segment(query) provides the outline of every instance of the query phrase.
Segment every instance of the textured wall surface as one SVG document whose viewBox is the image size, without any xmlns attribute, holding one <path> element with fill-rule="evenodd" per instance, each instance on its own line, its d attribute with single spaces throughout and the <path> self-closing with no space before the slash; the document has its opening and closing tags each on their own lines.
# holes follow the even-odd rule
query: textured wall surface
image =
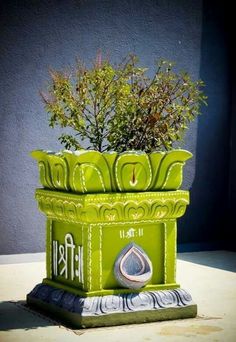
<svg viewBox="0 0 236 342">
<path fill-rule="evenodd" d="M 231 111 L 230 124 L 231 128 L 230 141 L 230 172 L 229 193 L 230 197 L 229 206 L 229 215 L 228 226 L 229 236 L 231 241 L 230 246 L 231 249 L 236 250 L 235 239 L 234 240 L 235 232 L 235 226 L 233 222 L 235 221 L 236 196 L 236 95 L 236 63 L 235 65 L 236 55 L 235 47 L 232 43 L 235 39 L 235 35 L 233 26 L 235 21 L 231 20 L 227 20 L 227 30 L 228 34 L 227 38 L 229 42 L 230 71 L 231 78 L 230 82 L 231 90 L 230 94 L 231 98 Z M 231 18 L 231 13 L 234 13 L 232 7 L 233 6 L 229 6 L 226 14 L 226 18 Z"/>
<path fill-rule="evenodd" d="M 200 0 L 171 0 L 167 1 L 141 0 L 97 1 L 89 0 L 13 1 L 1 2 L 0 37 L 0 160 L 0 184 L 1 188 L 0 207 L 0 254 L 35 252 L 44 251 L 44 216 L 38 212 L 34 196 L 34 189 L 39 185 L 37 165 L 29 156 L 29 152 L 34 149 L 45 149 L 58 150 L 62 146 L 57 142 L 58 130 L 51 130 L 48 126 L 47 115 L 44 111 L 38 92 L 45 84 L 48 77 L 48 67 L 60 68 L 69 64 L 73 65 L 77 55 L 89 63 L 99 49 L 109 53 L 112 60 L 117 61 L 129 52 L 134 52 L 140 56 L 141 64 L 150 65 L 150 73 L 155 59 L 161 57 L 176 61 L 179 68 L 185 68 L 195 78 L 201 77 L 208 85 L 206 90 L 209 96 L 209 105 L 201 119 L 190 127 L 184 147 L 193 152 L 195 156 L 188 164 L 185 171 L 185 182 L 183 188 L 191 190 L 192 203 L 185 218 L 181 220 L 179 227 L 179 242 L 199 242 L 212 240 L 216 227 L 210 223 L 222 220 L 221 199 L 225 189 L 225 179 L 227 172 L 228 119 L 227 114 L 227 76 L 225 72 L 226 58 L 223 51 L 223 39 L 214 13 L 209 12 L 209 8 L 204 9 Z"/>
<path fill-rule="evenodd" d="M 206 92 L 208 96 L 208 106 L 203 109 L 203 115 L 198 118 L 197 142 L 195 153 L 196 161 L 196 165 L 194 181 L 191 187 L 191 206 L 182 220 L 182 229 L 178 232 L 182 235 L 179 240 L 182 244 L 188 242 L 196 244 L 196 250 L 209 247 L 216 248 L 221 248 L 227 245 L 229 236 L 227 233 L 229 229 L 227 224 L 229 191 L 229 166 L 230 144 L 230 98 L 231 90 L 228 54 L 228 46 L 226 20 L 226 12 L 222 3 L 215 2 L 213 7 L 211 1 L 204 1 L 202 12 L 202 35 L 201 50 L 200 77 L 206 84 Z"/>
</svg>

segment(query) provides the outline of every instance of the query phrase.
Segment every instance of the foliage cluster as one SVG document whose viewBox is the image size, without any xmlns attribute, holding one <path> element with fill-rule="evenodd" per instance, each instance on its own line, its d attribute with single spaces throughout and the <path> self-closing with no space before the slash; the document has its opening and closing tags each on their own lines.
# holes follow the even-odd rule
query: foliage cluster
<svg viewBox="0 0 236 342">
<path fill-rule="evenodd" d="M 148 152 L 156 150 L 168 150 L 172 148 L 174 142 L 182 139 L 184 132 L 187 128 L 189 123 L 194 120 L 200 112 L 200 107 L 202 103 L 206 104 L 206 97 L 202 91 L 204 84 L 201 80 L 193 81 L 187 72 L 175 72 L 173 63 L 162 60 L 157 62 L 153 78 L 147 76 L 148 69 L 139 66 L 138 59 L 135 55 L 127 55 L 119 65 L 114 65 L 107 59 L 102 60 L 101 54 L 98 54 L 91 68 L 87 68 L 79 59 L 75 68 L 69 72 L 50 70 L 51 79 L 48 86 L 47 92 L 41 92 L 45 107 L 50 116 L 49 123 L 51 127 L 58 125 L 62 127 L 70 127 L 74 130 L 74 135 L 63 134 L 58 138 L 67 149 L 82 149 L 85 142 L 91 150 L 104 151 L 114 150 L 120 152 L 131 150 L 142 150 Z"/>
</svg>

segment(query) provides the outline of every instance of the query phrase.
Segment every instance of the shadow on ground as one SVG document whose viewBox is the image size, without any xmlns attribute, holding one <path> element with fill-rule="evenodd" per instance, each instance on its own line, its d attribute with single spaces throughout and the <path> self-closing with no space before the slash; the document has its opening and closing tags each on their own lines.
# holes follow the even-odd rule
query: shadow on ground
<svg viewBox="0 0 236 342">
<path fill-rule="evenodd" d="M 59 325 L 52 320 L 48 319 L 42 315 L 31 310 L 27 307 L 25 301 L 5 301 L 0 303 L 0 331 L 7 331 L 17 329 L 22 329 L 26 330 L 35 329 L 39 327 L 46 327 L 55 325 Z"/>
<path fill-rule="evenodd" d="M 225 251 L 214 251 L 210 252 L 202 252 L 186 253 L 182 253 L 178 254 L 178 259 L 181 260 L 210 267 L 225 270 L 225 271 L 236 272 L 236 254 L 235 252 Z"/>
</svg>

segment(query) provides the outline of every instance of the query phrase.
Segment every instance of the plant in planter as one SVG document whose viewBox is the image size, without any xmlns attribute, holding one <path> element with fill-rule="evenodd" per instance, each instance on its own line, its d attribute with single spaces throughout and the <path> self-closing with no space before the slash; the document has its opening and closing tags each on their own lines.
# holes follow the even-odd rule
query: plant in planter
<svg viewBox="0 0 236 342">
<path fill-rule="evenodd" d="M 129 150 L 141 150 L 147 152 L 159 150 L 170 150 L 174 142 L 181 139 L 189 122 L 193 121 L 199 113 L 201 103 L 205 103 L 206 98 L 201 89 L 203 85 L 203 81 L 192 81 L 190 77 L 186 72 L 178 73 L 173 72 L 173 64 L 166 61 L 157 62 L 157 69 L 152 79 L 146 76 L 147 68 L 137 67 L 137 58 L 132 55 L 125 58 L 121 64 L 115 67 L 108 60 L 102 61 L 99 55 L 92 69 L 87 69 L 79 60 L 76 70 L 70 73 L 51 71 L 52 80 L 47 93 L 41 93 L 45 104 L 45 108 L 50 114 L 50 126 L 60 125 L 62 127 L 71 127 L 75 135 L 62 134 L 59 139 L 67 149 L 81 149 L 83 140 L 89 141 L 89 148 L 100 152 L 114 150 L 118 152 L 123 152 Z"/>
<path fill-rule="evenodd" d="M 201 103 L 205 103 L 206 98 L 201 89 L 203 81 L 192 81 L 187 73 L 174 73 L 172 63 L 160 61 L 152 78 L 147 77 L 147 69 L 139 67 L 136 56 L 128 56 L 118 65 L 114 66 L 107 60 L 102 60 L 100 53 L 90 69 L 79 61 L 75 70 L 69 73 L 50 71 L 52 79 L 47 93 L 41 93 L 50 117 L 50 127 L 57 125 L 71 129 L 66 134 L 62 134 L 59 139 L 67 149 L 57 153 L 39 150 L 32 152 L 32 156 L 38 160 L 41 182 L 44 188 L 35 191 L 39 207 L 47 216 L 47 277 L 27 297 L 28 304 L 44 309 L 76 326 L 84 327 L 119 324 L 196 316 L 196 307 L 188 293 L 180 288 L 175 279 L 176 247 L 176 219 L 183 215 L 189 202 L 189 192 L 177 190 L 181 185 L 183 164 L 192 156 L 190 152 L 173 148 L 174 142 L 181 140 L 188 125 L 199 113 Z"/>
</svg>

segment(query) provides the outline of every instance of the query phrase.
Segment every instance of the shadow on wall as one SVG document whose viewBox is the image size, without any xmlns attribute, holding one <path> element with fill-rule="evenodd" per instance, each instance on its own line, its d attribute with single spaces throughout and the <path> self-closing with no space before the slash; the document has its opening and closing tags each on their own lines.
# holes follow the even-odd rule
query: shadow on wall
<svg viewBox="0 0 236 342">
<path fill-rule="evenodd" d="M 224 9 L 218 4 L 213 4 L 209 1 L 203 1 L 203 8 L 202 38 L 201 51 L 200 78 L 205 82 L 206 86 L 205 91 L 208 97 L 208 106 L 203 109 L 203 115 L 199 117 L 198 122 L 197 144 L 196 155 L 196 167 L 195 178 L 190 193 L 191 203 L 185 215 L 181 220 L 181 229 L 179 239 L 180 244 L 178 250 L 181 252 L 193 250 L 209 250 L 223 248 L 227 247 L 226 235 L 227 225 L 228 193 L 230 140 L 229 138 L 230 126 L 229 120 L 230 116 L 230 96 L 229 67 L 227 37 L 227 32 L 225 28 L 224 15 Z M 184 245 L 188 241 L 193 241 L 192 245 Z"/>
</svg>

